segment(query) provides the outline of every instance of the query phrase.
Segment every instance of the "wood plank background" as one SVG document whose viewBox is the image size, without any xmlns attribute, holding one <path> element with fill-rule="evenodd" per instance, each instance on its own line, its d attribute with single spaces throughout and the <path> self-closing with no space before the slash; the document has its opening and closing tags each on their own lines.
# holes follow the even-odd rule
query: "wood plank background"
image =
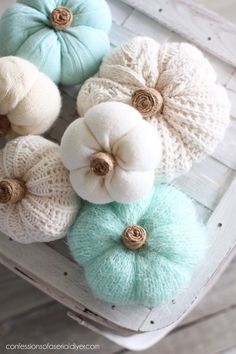
<svg viewBox="0 0 236 354">
<path fill-rule="evenodd" d="M 99 344 L 101 354 L 122 353 L 129 353 L 126 350 L 81 326 L 66 316 L 67 309 L 58 304 L 42 293 L 4 268 L 0 268 L 0 352 L 5 354 L 4 348 L 7 343 L 30 342 L 40 343 L 51 342 L 59 343 L 68 342 Z M 212 354 L 216 353 L 229 354 L 236 354 L 236 288 L 235 284 L 236 274 L 236 263 L 234 259 L 230 266 L 212 290 L 178 328 L 154 347 L 144 352 L 148 354 L 178 354 Z M 221 201 L 235 177 L 236 165 L 235 147 L 236 143 L 236 73 L 234 65 L 236 56 L 230 50 L 226 58 L 218 53 L 216 42 L 207 41 L 203 46 L 219 57 L 228 60 L 228 64 L 206 52 L 217 72 L 219 82 L 226 87 L 232 103 L 232 122 L 225 139 L 220 145 L 214 155 L 194 167 L 187 176 L 182 177 L 175 183 L 196 200 L 200 216 L 207 221 Z M 183 41 L 182 37 L 163 26 L 163 21 L 157 22 L 145 14 L 147 9 L 146 2 L 139 0 L 126 0 L 136 8 L 117 0 L 109 0 L 114 19 L 111 35 L 112 47 L 138 34 L 147 35 L 161 42 L 172 41 Z M 60 139 L 68 123 L 76 117 L 74 98 L 79 88 L 72 89 L 64 89 L 64 107 L 60 118 L 49 134 L 50 138 L 56 141 Z M 60 253 L 69 258 L 68 253 L 62 240 L 51 246 Z M 229 228 L 231 224 L 230 218 L 235 218 L 233 214 L 224 216 L 223 225 L 226 220 Z M 218 29 L 213 26 L 213 33 L 211 28 L 209 33 L 204 32 L 204 36 L 213 37 Z M 176 6 L 176 1 L 162 1 L 163 9 L 168 3 Z M 158 9 L 159 0 L 153 0 L 155 5 L 151 10 Z M 0 9 L 11 1 L 1 0 Z M 146 10 L 140 7 L 141 1 L 145 6 Z M 199 37 L 202 45 L 203 37 Z M 157 11 L 159 17 L 162 12 Z"/>
</svg>

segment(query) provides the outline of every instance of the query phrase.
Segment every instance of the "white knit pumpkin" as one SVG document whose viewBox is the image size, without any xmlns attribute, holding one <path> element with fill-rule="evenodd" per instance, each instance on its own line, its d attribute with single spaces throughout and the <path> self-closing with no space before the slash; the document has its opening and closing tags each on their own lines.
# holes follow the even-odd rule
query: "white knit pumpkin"
<svg viewBox="0 0 236 354">
<path fill-rule="evenodd" d="M 156 173 L 159 178 L 174 177 L 189 170 L 193 162 L 201 160 L 206 154 L 212 153 L 223 136 L 229 121 L 230 106 L 225 89 L 215 83 L 216 77 L 212 67 L 200 51 L 192 45 L 185 43 L 169 43 L 161 45 L 149 38 L 137 37 L 115 49 L 105 58 L 97 76 L 88 80 L 82 87 L 78 97 L 77 104 L 79 114 L 83 116 L 89 108 L 102 102 L 111 101 L 117 101 L 132 105 L 139 110 L 144 118 L 156 127 L 162 142 L 162 159 Z"/>
<path fill-rule="evenodd" d="M 48 130 L 57 118 L 61 108 L 61 99 L 59 91 L 57 87 L 46 75 L 42 73 L 31 63 L 23 59 L 16 57 L 2 57 L 0 60 L 0 135 L 4 136 L 11 130 L 18 135 L 41 134 Z"/>
<path fill-rule="evenodd" d="M 62 139 L 61 148 L 61 154 L 64 164 L 70 171 L 70 176 L 71 182 L 77 194 L 84 199 L 94 203 L 101 204 L 108 203 L 114 201 L 125 203 L 130 203 L 140 198 L 148 192 L 153 186 L 155 172 L 154 171 L 158 165 L 161 157 L 161 146 L 158 134 L 148 123 L 144 121 L 138 111 L 127 105 L 120 103 L 111 102 L 98 105 L 89 110 L 84 117 L 73 122 L 66 131 Z"/>
<path fill-rule="evenodd" d="M 79 201 L 70 184 L 68 171 L 64 167 L 60 159 L 60 150 L 58 145 L 38 136 L 28 136 L 26 137 L 20 137 L 7 143 L 4 149 L 0 150 L 0 231 L 17 241 L 22 243 L 43 242 L 49 242 L 64 237 L 75 218 L 79 208 Z"/>
</svg>

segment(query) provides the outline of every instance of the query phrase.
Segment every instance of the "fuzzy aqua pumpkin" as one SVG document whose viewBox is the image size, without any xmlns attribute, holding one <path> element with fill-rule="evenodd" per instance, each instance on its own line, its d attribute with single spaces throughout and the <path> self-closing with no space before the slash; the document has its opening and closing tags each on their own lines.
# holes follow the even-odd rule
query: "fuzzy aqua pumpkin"
<svg viewBox="0 0 236 354">
<path fill-rule="evenodd" d="M 109 51 L 109 40 L 107 34 L 111 25 L 111 16 L 109 8 L 105 0 L 18 0 L 17 3 L 9 7 L 4 13 L 0 22 L 0 56 L 14 55 L 22 57 L 32 62 L 55 82 L 67 85 L 80 83 L 92 75 L 96 72 L 104 55 Z"/>
<path fill-rule="evenodd" d="M 206 236 L 205 227 L 198 221 L 192 201 L 180 191 L 171 186 L 165 185 L 158 185 L 148 196 L 136 203 L 125 205 L 114 203 L 101 206 L 86 203 L 80 213 L 68 236 L 68 243 L 74 259 L 84 267 L 86 279 L 96 297 L 115 304 L 142 304 L 148 306 L 154 306 L 168 301 L 174 298 L 183 288 L 187 286 L 196 267 L 200 265 L 206 249 Z"/>
</svg>

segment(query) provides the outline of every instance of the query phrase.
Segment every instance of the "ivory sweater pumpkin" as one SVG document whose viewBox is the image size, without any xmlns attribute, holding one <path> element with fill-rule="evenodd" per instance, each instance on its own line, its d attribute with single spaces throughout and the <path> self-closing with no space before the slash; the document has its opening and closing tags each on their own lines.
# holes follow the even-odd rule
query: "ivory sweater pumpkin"
<svg viewBox="0 0 236 354">
<path fill-rule="evenodd" d="M 83 118 L 78 119 L 71 124 L 62 137 L 61 148 L 61 154 L 63 163 L 70 171 L 70 179 L 74 189 L 80 197 L 91 202 L 102 204 L 117 201 L 123 203 L 129 203 L 144 196 L 152 187 L 154 180 L 154 172 L 160 161 L 161 155 L 161 149 L 160 140 L 156 131 L 148 123 L 144 121 L 139 113 L 131 107 L 121 103 L 111 102 L 98 105 L 89 110 Z"/>
<path fill-rule="evenodd" d="M 17 135 L 41 134 L 47 131 L 55 121 L 60 113 L 61 105 L 61 98 L 60 93 L 57 87 L 46 75 L 42 73 L 31 63 L 23 59 L 16 57 L 4 57 L 0 59 L 0 136 L 11 135 L 12 132 Z"/>
<path fill-rule="evenodd" d="M 85 80 L 96 72 L 104 55 L 109 51 L 109 40 L 107 34 L 111 25 L 111 16 L 109 8 L 105 0 L 18 0 L 17 3 L 9 7 L 2 16 L 0 23 L 0 56 L 15 55 L 27 59 L 36 65 L 42 71 L 46 74 L 55 82 L 67 85 L 78 84 Z"/>
<path fill-rule="evenodd" d="M 169 43 L 161 45 L 152 39 L 144 37 L 136 37 L 112 51 L 104 59 L 97 76 L 88 80 L 79 92 L 77 104 L 79 114 L 83 116 L 91 107 L 102 102 L 113 101 L 119 101 L 133 106 L 142 114 L 143 118 L 155 127 L 160 136 L 162 144 L 162 160 L 155 174 L 161 179 L 172 178 L 188 171 L 194 161 L 199 161 L 207 154 L 211 154 L 224 135 L 227 126 L 229 122 L 230 106 L 225 89 L 216 83 L 216 75 L 210 63 L 196 47 L 186 43 Z"/>
<path fill-rule="evenodd" d="M 79 201 L 72 188 L 69 181 L 69 175 L 67 171 L 60 160 L 59 149 L 58 145 L 38 136 L 27 136 L 18 138 L 7 143 L 4 149 L 0 150 L 0 231 L 17 241 L 22 243 L 43 242 L 52 241 L 64 237 L 75 218 L 79 208 Z"/>
<path fill-rule="evenodd" d="M 103 300 L 116 304 L 140 304 L 148 306 L 154 306 L 174 299 L 189 283 L 193 273 L 200 265 L 205 253 L 207 244 L 206 231 L 203 225 L 198 221 L 194 206 L 190 199 L 173 187 L 165 185 L 158 185 L 150 194 L 138 202 L 127 205 L 112 203 L 101 206 L 85 203 L 70 231 L 68 238 L 68 244 L 75 260 L 84 267 L 85 277 L 95 296 Z"/>
</svg>

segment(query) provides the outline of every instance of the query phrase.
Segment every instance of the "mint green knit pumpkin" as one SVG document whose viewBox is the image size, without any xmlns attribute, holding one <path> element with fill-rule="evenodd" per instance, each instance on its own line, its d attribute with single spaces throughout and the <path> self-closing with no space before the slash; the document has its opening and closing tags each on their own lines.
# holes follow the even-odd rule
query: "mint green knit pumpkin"
<svg viewBox="0 0 236 354">
<path fill-rule="evenodd" d="M 192 201 L 180 191 L 171 186 L 165 185 L 158 185 L 149 196 L 136 203 L 125 205 L 114 203 L 101 206 L 85 203 L 68 237 L 68 243 L 74 259 L 84 267 L 85 275 L 88 283 L 96 297 L 114 304 L 142 304 L 148 306 L 154 306 L 168 301 L 172 299 L 187 286 L 196 267 L 200 265 L 206 249 L 206 233 L 205 228 L 197 219 Z M 127 228 L 137 224 L 139 228 Z"/>
<path fill-rule="evenodd" d="M 98 69 L 103 57 L 109 51 L 109 40 L 107 34 L 111 26 L 111 14 L 108 6 L 105 0 L 19 0 L 7 9 L 3 15 L 0 22 L 0 56 L 6 56 L 13 55 L 21 57 L 30 61 L 51 78 L 54 82 L 69 85 L 82 83 L 86 79 L 95 73 Z"/>
</svg>

